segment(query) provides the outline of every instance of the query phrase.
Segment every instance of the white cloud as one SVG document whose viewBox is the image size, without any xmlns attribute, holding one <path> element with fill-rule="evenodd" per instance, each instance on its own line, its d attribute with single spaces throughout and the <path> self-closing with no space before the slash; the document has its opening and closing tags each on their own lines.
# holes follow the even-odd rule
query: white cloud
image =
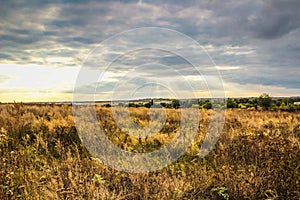
<svg viewBox="0 0 300 200">
<path fill-rule="evenodd" d="M 217 66 L 216 68 L 219 70 L 236 70 L 242 68 L 239 66 Z"/>
<path fill-rule="evenodd" d="M 45 59 L 47 60 L 46 61 L 49 63 L 65 63 L 69 62 L 73 60 L 73 58 L 69 57 L 49 57 Z"/>
</svg>

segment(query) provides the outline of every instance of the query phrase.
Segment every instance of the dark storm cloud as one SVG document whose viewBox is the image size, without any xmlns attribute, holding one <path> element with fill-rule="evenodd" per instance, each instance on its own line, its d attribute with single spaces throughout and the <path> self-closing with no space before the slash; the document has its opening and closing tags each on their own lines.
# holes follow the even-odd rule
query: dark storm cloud
<svg viewBox="0 0 300 200">
<path fill-rule="evenodd" d="M 252 23 L 250 27 L 251 27 L 257 37 L 265 38 L 269 39 L 281 37 L 300 27 L 300 11 L 299 13 L 300 7 L 300 1 L 296 0 L 282 1 L 284 0 L 274 0 L 276 1 L 269 0 L 263 5 L 261 10 L 258 15 L 254 18 Z"/>
<path fill-rule="evenodd" d="M 236 36 L 240 37 L 247 36 L 264 39 L 272 39 L 281 37 L 296 29 L 300 26 L 299 20 L 300 16 L 300 1 L 296 0 L 288 0 L 290 1 L 278 0 L 252 1 L 222 1 L 213 0 L 211 1 L 203 1 L 198 4 L 198 7 L 206 10 L 211 11 L 211 16 L 213 20 L 207 20 L 206 26 L 212 34 L 219 36 Z"/>
<path fill-rule="evenodd" d="M 255 84 L 279 86 L 293 88 L 299 88 L 300 39 L 300 0 L 267 0 L 263 1 L 257 0 L 236 1 L 232 0 L 223 1 L 215 0 L 205 1 L 189 0 L 185 1 L 177 0 L 146 0 L 90 1 L 66 0 L 44 1 L 32 0 L 28 1 L 17 0 L 1 2 L 0 11 L 0 39 L 1 47 L 0 62 L 12 62 L 21 64 L 32 63 L 51 65 L 47 60 L 52 57 L 62 57 L 73 58 L 71 63 L 55 64 L 61 66 L 79 66 L 90 51 L 97 45 L 113 35 L 132 28 L 148 26 L 155 26 L 168 28 L 180 31 L 198 42 L 205 47 L 218 66 L 240 66 L 240 69 L 221 71 L 225 81 L 229 81 L 241 84 L 251 83 Z M 144 53 L 121 58 L 115 64 L 115 69 L 120 71 L 150 62 L 158 63 L 180 68 L 184 74 L 189 74 L 186 61 L 174 55 L 155 54 L 156 60 Z M 103 59 L 107 61 L 118 55 L 123 55 L 123 46 L 130 45 L 127 40 L 122 40 L 116 48 L 108 52 L 103 52 Z M 156 77 L 168 75 L 169 70 L 165 69 L 156 74 Z M 157 65 L 148 65 L 147 72 L 157 71 Z M 155 42 L 154 37 L 142 38 L 140 42 Z M 177 41 L 170 41 L 176 45 Z"/>
</svg>

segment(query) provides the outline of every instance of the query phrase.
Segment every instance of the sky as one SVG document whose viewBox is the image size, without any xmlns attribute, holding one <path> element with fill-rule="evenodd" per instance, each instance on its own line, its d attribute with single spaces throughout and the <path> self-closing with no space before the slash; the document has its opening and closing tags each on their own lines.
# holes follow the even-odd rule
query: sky
<svg viewBox="0 0 300 200">
<path fill-rule="evenodd" d="M 201 0 L 122 0 L 93 1 L 63 0 L 44 1 L 32 0 L 2 0 L 0 7 L 0 102 L 25 101 L 70 101 L 74 99 L 87 99 L 101 100 L 155 97 L 243 97 L 258 96 L 262 93 L 267 93 L 273 96 L 300 96 L 300 41 L 300 0 L 245 0 L 241 1 Z"/>
</svg>

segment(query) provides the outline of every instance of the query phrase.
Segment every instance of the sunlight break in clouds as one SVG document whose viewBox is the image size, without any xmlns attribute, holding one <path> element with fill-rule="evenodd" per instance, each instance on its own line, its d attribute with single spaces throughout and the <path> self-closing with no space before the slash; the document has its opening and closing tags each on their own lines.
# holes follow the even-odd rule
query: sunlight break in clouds
<svg viewBox="0 0 300 200">
<path fill-rule="evenodd" d="M 0 92 L 2 97 L 1 101 L 10 101 L 8 102 L 17 101 L 42 101 L 65 100 L 71 100 L 72 98 L 71 94 L 66 94 L 64 91 L 68 89 L 72 89 L 76 78 L 78 73 L 78 68 L 67 67 L 63 68 L 57 68 L 50 66 L 26 65 L 0 64 L 1 72 L 2 74 L 6 74 L 9 77 L 1 83 L 1 88 Z"/>
</svg>

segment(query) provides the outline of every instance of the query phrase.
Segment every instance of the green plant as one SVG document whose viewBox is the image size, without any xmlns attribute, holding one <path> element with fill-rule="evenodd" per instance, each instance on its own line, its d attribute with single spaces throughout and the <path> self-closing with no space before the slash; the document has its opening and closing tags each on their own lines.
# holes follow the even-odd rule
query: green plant
<svg viewBox="0 0 300 200">
<path fill-rule="evenodd" d="M 218 188 L 213 188 L 210 190 L 210 194 L 212 198 L 216 199 L 229 200 L 229 194 L 227 193 L 228 191 L 229 190 L 225 187 L 216 187 Z"/>
<path fill-rule="evenodd" d="M 104 178 L 100 175 L 98 174 L 94 174 L 94 176 L 93 180 L 98 183 L 101 184 L 105 182 Z"/>
</svg>

